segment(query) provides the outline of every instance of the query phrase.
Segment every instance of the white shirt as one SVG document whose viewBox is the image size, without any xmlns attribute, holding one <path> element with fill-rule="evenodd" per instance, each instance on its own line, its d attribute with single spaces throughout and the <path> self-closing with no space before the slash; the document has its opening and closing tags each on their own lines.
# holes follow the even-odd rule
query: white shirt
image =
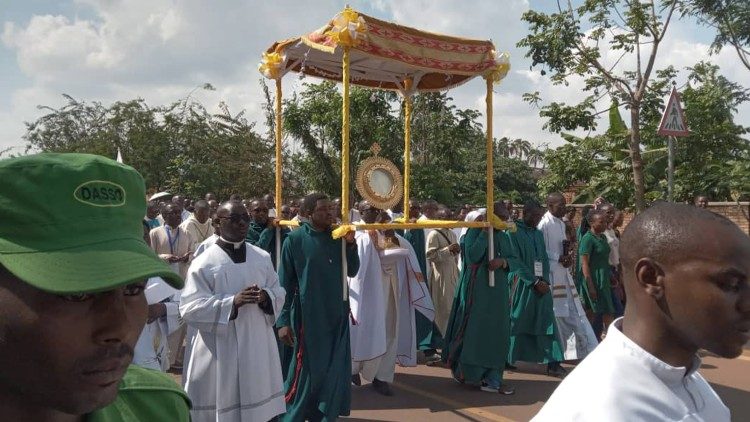
<svg viewBox="0 0 750 422">
<path fill-rule="evenodd" d="M 610 248 L 609 261 L 609 266 L 615 266 L 619 265 L 620 261 L 619 249 L 620 239 L 616 235 L 615 231 L 612 229 L 605 229 L 604 234 L 607 239 Z"/>
<path fill-rule="evenodd" d="M 697 371 L 702 362 L 696 355 L 689 371 L 682 367 L 674 367 L 660 360 L 643 349 L 621 332 L 622 318 L 618 318 L 610 327 L 604 341 L 570 373 L 558 387 L 545 405 L 532 421 L 540 422 L 551 421 L 577 421 L 606 422 L 693 421 L 718 422 L 730 421 L 730 412 L 708 383 Z"/>
</svg>

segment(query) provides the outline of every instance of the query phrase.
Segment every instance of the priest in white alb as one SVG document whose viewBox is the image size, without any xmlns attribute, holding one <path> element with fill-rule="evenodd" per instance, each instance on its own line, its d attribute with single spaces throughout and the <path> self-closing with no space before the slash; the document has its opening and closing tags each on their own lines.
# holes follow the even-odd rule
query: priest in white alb
<svg viewBox="0 0 750 422">
<path fill-rule="evenodd" d="M 349 287 L 349 298 L 351 314 L 350 323 L 350 338 L 352 362 L 352 384 L 361 385 L 360 373 L 368 381 L 372 382 L 376 377 L 381 358 L 386 352 L 386 319 L 384 313 L 386 309 L 383 293 L 382 269 L 377 244 L 378 239 L 377 231 L 357 231 L 355 235 L 360 263 L 357 275 L 348 279 Z M 374 223 L 380 211 L 364 199 L 359 205 L 359 211 L 363 222 L 370 224 Z"/>
<path fill-rule="evenodd" d="M 543 235 L 549 263 L 554 312 L 565 360 L 572 360 L 583 359 L 597 346 L 598 342 L 584 311 L 569 269 L 573 262 L 567 237 L 565 223 L 561 220 L 564 215 L 566 202 L 562 194 L 552 193 L 547 198 L 547 211 L 537 227 Z"/>
<path fill-rule="evenodd" d="M 379 359 L 379 363 L 373 377 L 373 387 L 381 394 L 388 396 L 393 395 L 390 385 L 394 381 L 395 365 L 406 366 L 417 366 L 417 333 L 415 319 L 417 311 L 423 315 L 430 324 L 434 319 L 434 307 L 415 252 L 411 244 L 392 230 L 378 232 L 377 244 L 381 265 L 382 275 L 381 279 L 383 306 L 379 314 L 384 320 L 385 331 L 370 334 L 384 339 L 385 352 Z M 387 213 L 382 211 L 377 222 L 389 222 L 390 218 Z M 365 296 L 364 301 L 370 300 Z"/>
<path fill-rule="evenodd" d="M 221 237 L 194 260 L 190 266 L 181 298 L 180 312 L 186 323 L 198 331 L 192 343 L 184 375 L 186 379 L 184 388 L 192 402 L 191 416 L 194 422 L 214 422 L 267 421 L 285 412 L 285 404 L 279 355 L 273 326 L 285 300 L 285 291 L 280 285 L 268 253 L 245 242 L 250 218 L 244 206 L 239 202 L 227 202 L 218 210 L 217 215 L 221 222 Z"/>
</svg>

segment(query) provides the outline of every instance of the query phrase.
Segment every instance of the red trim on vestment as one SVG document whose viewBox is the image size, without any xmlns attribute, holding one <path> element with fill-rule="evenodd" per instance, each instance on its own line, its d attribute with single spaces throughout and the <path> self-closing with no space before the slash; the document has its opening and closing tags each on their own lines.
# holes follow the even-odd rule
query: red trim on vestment
<svg viewBox="0 0 750 422">
<path fill-rule="evenodd" d="M 299 345 L 298 351 L 296 357 L 296 365 L 295 369 L 294 380 L 292 384 L 290 389 L 285 396 L 286 403 L 290 403 L 294 398 L 296 394 L 302 366 L 304 346 L 303 337 L 303 329 L 304 328 L 300 327 L 299 335 L 297 340 Z"/>
</svg>

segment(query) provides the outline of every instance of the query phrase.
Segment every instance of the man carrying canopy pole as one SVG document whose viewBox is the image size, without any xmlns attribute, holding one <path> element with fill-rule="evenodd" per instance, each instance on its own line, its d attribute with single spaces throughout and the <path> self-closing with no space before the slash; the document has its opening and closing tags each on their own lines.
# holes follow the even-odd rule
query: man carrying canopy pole
<svg viewBox="0 0 750 422">
<path fill-rule="evenodd" d="M 360 268 L 354 232 L 349 232 L 344 239 L 332 239 L 331 227 L 335 220 L 330 201 L 324 194 L 314 193 L 304 197 L 302 212 L 309 217 L 311 223 L 302 223 L 300 228 L 290 233 L 282 248 L 282 259 L 279 268 L 279 278 L 287 293 L 285 304 L 277 322 L 279 338 L 293 348 L 294 357 L 288 371 L 285 383 L 287 413 L 283 417 L 283 421 L 322 420 L 333 420 L 339 416 L 349 414 L 351 397 L 350 385 L 351 377 L 351 359 L 349 321 L 350 310 L 348 301 L 341 301 L 341 279 L 346 276 L 354 277 Z M 348 273 L 343 275 L 340 249 L 345 247 Z"/>
</svg>

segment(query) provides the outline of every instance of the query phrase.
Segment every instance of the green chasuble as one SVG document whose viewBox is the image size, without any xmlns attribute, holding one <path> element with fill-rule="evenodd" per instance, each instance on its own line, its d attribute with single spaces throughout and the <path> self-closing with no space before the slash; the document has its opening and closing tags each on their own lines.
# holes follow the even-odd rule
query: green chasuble
<svg viewBox="0 0 750 422">
<path fill-rule="evenodd" d="M 511 311 L 511 328 L 509 362 L 523 361 L 540 363 L 559 362 L 563 360 L 563 350 L 559 341 L 553 307 L 552 288 L 547 294 L 540 296 L 533 287 L 537 279 L 535 275 L 535 261 L 541 264 L 543 282 L 550 283 L 548 258 L 542 232 L 535 227 L 528 227 L 523 220 L 516 221 L 517 231 L 513 233 L 506 233 L 511 247 L 507 257 L 510 269 L 509 277 L 512 304 Z"/>
<path fill-rule="evenodd" d="M 350 411 L 351 354 L 349 332 L 349 302 L 343 300 L 342 283 L 342 239 L 333 240 L 330 231 L 317 231 L 309 224 L 303 223 L 300 227 L 289 234 L 283 246 L 279 278 L 287 293 L 285 303 L 277 322 L 278 327 L 290 326 L 295 336 L 292 359 L 285 381 L 287 413 L 280 418 L 284 421 L 322 420 L 331 421 L 342 415 L 348 415 Z M 347 274 L 350 278 L 358 274 L 359 260 L 356 244 L 346 245 Z"/>
<path fill-rule="evenodd" d="M 443 346 L 443 339 L 438 329 L 433 322 L 432 322 L 419 312 L 415 310 L 415 319 L 417 350 L 426 350 L 441 349 Z M 404 237 L 412 246 L 415 251 L 420 268 L 429 290 L 431 288 L 427 277 L 426 246 L 426 241 L 423 229 L 412 229 L 405 232 Z"/>
<path fill-rule="evenodd" d="M 590 230 L 582 238 L 579 247 L 579 256 L 589 255 L 589 265 L 593 283 L 597 294 L 597 301 L 592 301 L 589 295 L 588 283 L 584 279 L 582 269 L 580 274 L 582 293 L 582 298 L 585 305 L 596 313 L 615 314 L 611 291 L 609 258 L 610 248 L 607 240 L 604 234 L 596 234 Z"/>
<path fill-rule="evenodd" d="M 462 241 L 462 260 L 464 264 L 457 287 L 445 336 L 445 346 L 443 350 L 443 361 L 448 363 L 456 380 L 477 385 L 490 376 L 499 377 L 500 383 L 508 354 L 510 329 L 509 294 L 507 280 L 507 272 L 501 268 L 495 270 L 495 287 L 489 287 L 488 252 L 488 233 L 482 229 L 474 228 L 468 230 Z M 506 257 L 510 247 L 505 233 L 494 231 L 494 258 Z"/>
</svg>

